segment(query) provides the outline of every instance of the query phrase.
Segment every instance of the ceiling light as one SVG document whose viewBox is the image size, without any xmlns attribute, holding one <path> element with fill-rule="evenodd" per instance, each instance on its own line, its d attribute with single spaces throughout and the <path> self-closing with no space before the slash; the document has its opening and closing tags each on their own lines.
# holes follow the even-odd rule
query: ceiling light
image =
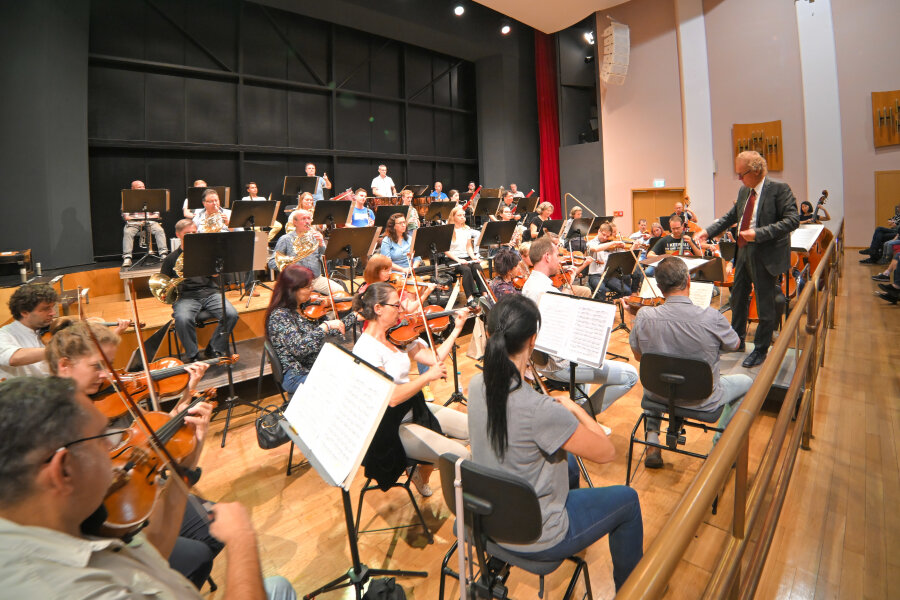
<svg viewBox="0 0 900 600">
<path fill-rule="evenodd" d="M 504 23 L 501 28 L 500 30 L 502 35 L 506 35 L 510 33 L 511 29 L 511 27 L 508 23 Z"/>
<path fill-rule="evenodd" d="M 583 36 L 586 42 L 591 45 L 594 45 L 595 43 L 593 32 L 589 31 L 583 34 Z"/>
<path fill-rule="evenodd" d="M 464 6 L 461 4 L 459 4 L 455 6 L 454 10 L 454 14 L 457 16 L 461 16 L 464 14 L 465 10 Z"/>
</svg>

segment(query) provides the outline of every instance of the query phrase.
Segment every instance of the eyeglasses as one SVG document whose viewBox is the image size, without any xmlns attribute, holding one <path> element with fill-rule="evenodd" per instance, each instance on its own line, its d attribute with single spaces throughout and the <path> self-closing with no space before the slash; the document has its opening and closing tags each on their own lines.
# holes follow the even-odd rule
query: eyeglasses
<svg viewBox="0 0 900 600">
<path fill-rule="evenodd" d="M 748 170 L 742 173 L 737 174 L 737 178 L 740 180 L 741 179 L 752 171 L 752 169 L 748 169 Z"/>
<path fill-rule="evenodd" d="M 56 454 L 77 444 L 96 439 L 105 438 L 109 438 L 113 436 L 125 434 L 124 433 L 129 430 L 125 429 L 118 429 L 114 430 L 110 430 L 98 435 L 81 438 L 65 444 L 56 449 L 53 454 L 44 461 L 44 463 L 49 463 Z M 108 444 L 110 448 L 114 448 L 116 440 L 108 440 Z"/>
<path fill-rule="evenodd" d="M 383 303 L 382 306 L 390 306 L 395 308 L 399 310 L 400 306 L 400 305 L 399 301 L 398 303 Z"/>
</svg>

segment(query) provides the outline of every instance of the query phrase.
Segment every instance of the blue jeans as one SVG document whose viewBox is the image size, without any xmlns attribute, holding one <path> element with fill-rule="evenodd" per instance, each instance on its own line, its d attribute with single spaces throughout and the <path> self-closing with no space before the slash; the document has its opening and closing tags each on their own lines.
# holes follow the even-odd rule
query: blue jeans
<svg viewBox="0 0 900 600">
<path fill-rule="evenodd" d="M 610 486 L 608 487 L 571 489 L 568 494 L 565 507 L 569 523 L 564 539 L 551 548 L 532 553 L 517 553 L 524 557 L 541 560 L 560 560 L 580 552 L 608 534 L 613 567 L 614 583 L 618 591 L 643 555 L 643 532 L 642 516 L 637 492 L 628 486 Z"/>
<path fill-rule="evenodd" d="M 639 380 L 638 372 L 634 367 L 626 363 L 606 359 L 599 370 L 589 366 L 578 365 L 575 370 L 575 383 L 596 383 L 601 385 L 591 396 L 588 410 L 589 414 L 603 412 L 619 398 L 627 393 Z M 570 372 L 569 367 L 555 371 L 542 373 L 553 380 L 566 382 L 570 381 Z"/>
<path fill-rule="evenodd" d="M 281 386 L 284 391 L 288 393 L 289 397 L 294 394 L 299 386 L 304 383 L 308 374 L 301 374 L 295 370 L 289 370 L 283 374 Z"/>
<path fill-rule="evenodd" d="M 191 358 L 197 355 L 199 351 L 196 332 L 196 316 L 204 310 L 214 317 L 219 318 L 219 322 L 209 342 L 209 347 L 213 350 L 224 354 L 228 353 L 228 337 L 238 321 L 238 313 L 230 303 L 226 301 L 225 305 L 224 318 L 222 314 L 222 301 L 219 293 L 214 293 L 202 299 L 181 298 L 173 305 L 173 317 L 175 321 L 175 330 L 183 346 L 186 357 Z"/>
<path fill-rule="evenodd" d="M 267 600 L 294 600 L 298 597 L 289 580 L 281 576 L 268 576 L 263 580 Z"/>
</svg>

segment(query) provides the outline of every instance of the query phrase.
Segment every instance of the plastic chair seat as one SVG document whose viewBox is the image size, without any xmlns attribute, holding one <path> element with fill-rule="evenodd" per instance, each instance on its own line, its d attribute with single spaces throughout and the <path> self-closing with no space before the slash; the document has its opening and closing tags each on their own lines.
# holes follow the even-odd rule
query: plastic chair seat
<svg viewBox="0 0 900 600">
<path fill-rule="evenodd" d="M 703 411 L 685 407 L 676 406 L 670 415 L 671 417 L 689 419 L 709 423 L 716 423 L 719 419 L 724 409 L 724 404 L 711 411 Z M 642 397 L 641 407 L 646 410 L 649 410 L 665 414 L 669 413 L 668 405 L 654 400 L 645 395 Z"/>
</svg>

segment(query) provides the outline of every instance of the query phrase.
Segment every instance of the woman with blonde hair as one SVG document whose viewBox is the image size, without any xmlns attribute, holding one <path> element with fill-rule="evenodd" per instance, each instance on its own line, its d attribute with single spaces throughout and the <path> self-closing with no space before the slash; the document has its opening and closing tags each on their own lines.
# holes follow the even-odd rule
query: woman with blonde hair
<svg viewBox="0 0 900 600">
<path fill-rule="evenodd" d="M 473 230 L 465 224 L 465 212 L 461 206 L 455 206 L 450 212 L 448 223 L 455 225 L 449 251 L 444 253 L 449 262 L 462 277 L 462 286 L 468 302 L 476 295 L 480 295 L 487 292 L 481 279 L 480 270 L 480 257 L 475 253 L 473 245 Z"/>
</svg>

